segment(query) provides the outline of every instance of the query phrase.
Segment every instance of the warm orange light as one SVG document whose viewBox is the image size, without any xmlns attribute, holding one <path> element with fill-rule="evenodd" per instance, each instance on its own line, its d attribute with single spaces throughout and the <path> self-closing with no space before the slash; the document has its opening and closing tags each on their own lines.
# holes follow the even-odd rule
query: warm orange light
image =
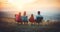
<svg viewBox="0 0 60 32">
<path fill-rule="evenodd" d="M 23 10 L 24 6 L 25 5 L 33 2 L 37 0 L 8 0 L 8 3 L 10 3 L 18 10 Z"/>
</svg>

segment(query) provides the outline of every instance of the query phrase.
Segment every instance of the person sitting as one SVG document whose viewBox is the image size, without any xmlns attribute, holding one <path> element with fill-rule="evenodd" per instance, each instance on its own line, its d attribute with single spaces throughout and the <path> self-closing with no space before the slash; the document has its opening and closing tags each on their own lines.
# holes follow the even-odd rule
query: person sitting
<svg viewBox="0 0 60 32">
<path fill-rule="evenodd" d="M 38 23 L 38 24 L 42 22 L 43 18 L 40 14 L 40 11 L 38 11 L 38 15 L 36 17 L 36 23 Z"/>
<path fill-rule="evenodd" d="M 35 24 L 35 22 L 33 14 L 32 13 L 29 19 L 29 21 L 32 23 L 30 24 Z"/>
<path fill-rule="evenodd" d="M 18 23 L 22 24 L 21 12 L 18 13 L 20 14 L 15 14 L 15 19 Z"/>
<path fill-rule="evenodd" d="M 28 17 L 26 15 L 26 11 L 24 11 L 24 15 L 22 17 L 22 21 L 25 23 L 23 24 L 28 24 Z"/>
</svg>

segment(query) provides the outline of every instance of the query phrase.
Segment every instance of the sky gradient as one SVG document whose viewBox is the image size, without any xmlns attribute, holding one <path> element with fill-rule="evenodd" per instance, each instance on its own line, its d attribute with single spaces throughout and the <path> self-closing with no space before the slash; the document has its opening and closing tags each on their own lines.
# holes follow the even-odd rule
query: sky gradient
<svg viewBox="0 0 60 32">
<path fill-rule="evenodd" d="M 26 11 L 27 12 L 27 16 L 30 16 L 30 14 L 32 14 L 33 13 L 35 17 L 37 15 L 37 11 L 41 11 L 41 15 L 44 17 L 45 20 L 60 20 L 60 0 L 0 0 L 0 12 L 3 12 L 5 15 L 8 15 L 6 17 L 11 17 L 14 18 L 14 14 L 18 13 L 18 12 L 22 12 L 23 15 L 23 11 Z M 2 16 L 1 13 L 0 16 Z M 5 16 L 4 17 L 5 17 Z"/>
</svg>

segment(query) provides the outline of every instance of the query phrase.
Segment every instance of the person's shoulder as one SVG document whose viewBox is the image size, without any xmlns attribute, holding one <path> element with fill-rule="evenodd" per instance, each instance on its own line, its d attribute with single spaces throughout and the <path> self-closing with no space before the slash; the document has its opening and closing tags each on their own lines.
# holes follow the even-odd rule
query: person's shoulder
<svg viewBox="0 0 60 32">
<path fill-rule="evenodd" d="M 27 17 L 29 16 L 25 16 L 23 17 Z"/>
<path fill-rule="evenodd" d="M 44 16 L 38 15 L 35 17 L 42 17 Z"/>
<path fill-rule="evenodd" d="M 41 15 L 36 15 L 38 17 Z"/>
<path fill-rule="evenodd" d="M 24 18 L 25 17 L 29 17 L 27 16 L 21 16 Z"/>
</svg>

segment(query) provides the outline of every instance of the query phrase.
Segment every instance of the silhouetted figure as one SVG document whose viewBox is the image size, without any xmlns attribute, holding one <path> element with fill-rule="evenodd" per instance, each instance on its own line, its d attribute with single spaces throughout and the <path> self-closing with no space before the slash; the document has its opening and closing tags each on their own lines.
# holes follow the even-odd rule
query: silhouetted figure
<svg viewBox="0 0 60 32">
<path fill-rule="evenodd" d="M 29 19 L 29 21 L 32 23 L 30 24 L 35 24 L 35 22 L 33 14 L 32 13 Z"/>
<path fill-rule="evenodd" d="M 18 23 L 22 24 L 22 21 L 21 12 L 18 12 L 20 13 L 15 15 L 16 18 L 15 18 Z"/>
<path fill-rule="evenodd" d="M 24 24 L 28 24 L 28 17 L 26 15 L 26 11 L 24 11 L 24 13 L 22 17 L 22 22 L 23 20 Z"/>
<path fill-rule="evenodd" d="M 36 21 L 39 25 L 40 22 L 42 22 L 43 18 L 40 14 L 40 11 L 38 11 L 38 15 L 36 17 Z"/>
</svg>

